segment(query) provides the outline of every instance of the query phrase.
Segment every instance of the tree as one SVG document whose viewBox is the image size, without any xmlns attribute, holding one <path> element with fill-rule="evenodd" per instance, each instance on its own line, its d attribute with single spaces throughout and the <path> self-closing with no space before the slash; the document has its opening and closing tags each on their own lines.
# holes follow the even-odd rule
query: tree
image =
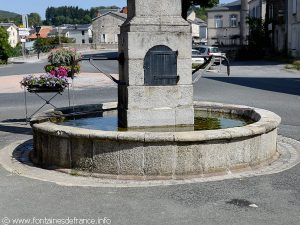
<svg viewBox="0 0 300 225">
<path fill-rule="evenodd" d="M 249 18 L 248 16 L 247 21 L 247 22 L 249 26 L 249 35 L 248 40 L 249 44 L 248 44 L 250 49 L 253 49 L 257 54 L 262 55 L 262 53 L 265 47 L 265 42 L 264 37 L 265 39 L 264 21 L 262 19 L 256 18 Z"/>
<path fill-rule="evenodd" d="M 219 0 L 182 0 L 182 14 L 183 18 L 187 18 L 187 12 L 189 8 L 193 5 L 199 5 L 204 8 L 210 8 L 218 4 L 219 4 Z"/>
<path fill-rule="evenodd" d="M 11 50 L 11 47 L 8 42 L 8 37 L 9 37 L 7 32 L 4 27 L 0 27 L 0 65 L 1 63 L 2 62 L 7 63 L 7 59 L 9 58 Z"/>
<path fill-rule="evenodd" d="M 40 51 L 41 52 L 48 52 L 52 49 L 57 47 L 59 44 L 64 43 L 74 43 L 74 40 L 66 37 L 60 36 L 62 37 L 55 36 L 57 37 L 44 38 L 40 38 L 35 41 L 33 47 L 36 52 Z"/>
<path fill-rule="evenodd" d="M 29 26 L 33 27 L 41 25 L 41 18 L 39 14 L 37 13 L 30 13 L 28 16 Z"/>
<path fill-rule="evenodd" d="M 207 14 L 206 9 L 208 8 L 201 7 L 199 8 L 195 8 L 196 17 L 197 17 L 203 20 L 204 21 L 208 20 L 207 19 L 207 17 L 206 12 Z"/>
</svg>

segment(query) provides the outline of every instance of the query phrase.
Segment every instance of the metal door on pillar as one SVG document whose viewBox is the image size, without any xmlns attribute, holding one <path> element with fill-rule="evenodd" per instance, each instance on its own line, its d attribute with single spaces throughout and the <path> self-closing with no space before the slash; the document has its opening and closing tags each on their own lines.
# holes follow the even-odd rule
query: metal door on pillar
<svg viewBox="0 0 300 225">
<path fill-rule="evenodd" d="M 168 47 L 163 45 L 159 45 L 152 48 L 148 51 L 144 60 L 144 84 L 147 86 L 163 86 L 176 85 L 179 79 L 177 72 L 177 59 L 178 51 L 173 51 Z"/>
</svg>

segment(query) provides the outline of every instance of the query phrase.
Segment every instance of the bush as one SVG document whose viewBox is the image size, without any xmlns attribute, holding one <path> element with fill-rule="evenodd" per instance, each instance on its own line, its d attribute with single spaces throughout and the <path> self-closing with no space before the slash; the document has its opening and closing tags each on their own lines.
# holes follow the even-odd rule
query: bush
<svg viewBox="0 0 300 225">
<path fill-rule="evenodd" d="M 8 34 L 4 28 L 2 27 L 0 27 L 0 62 L 1 60 L 2 64 L 7 63 L 7 59 L 8 59 L 10 55 L 11 47 L 8 42 Z"/>
<path fill-rule="evenodd" d="M 293 65 L 297 67 L 300 67 L 300 60 L 297 60 L 293 62 Z"/>
<path fill-rule="evenodd" d="M 53 49 L 48 57 L 48 61 L 51 65 L 56 66 L 72 66 L 74 62 L 75 61 L 80 59 L 81 57 L 82 56 L 78 53 L 77 53 L 75 49 L 64 48 L 60 48 L 60 49 Z"/>
</svg>

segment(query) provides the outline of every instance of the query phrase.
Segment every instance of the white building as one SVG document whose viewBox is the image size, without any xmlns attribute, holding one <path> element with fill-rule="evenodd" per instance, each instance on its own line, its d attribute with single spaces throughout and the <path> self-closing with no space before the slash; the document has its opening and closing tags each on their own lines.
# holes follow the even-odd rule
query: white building
<svg viewBox="0 0 300 225">
<path fill-rule="evenodd" d="M 196 14 L 194 10 L 190 10 L 188 13 L 187 21 L 190 23 L 191 27 L 193 42 L 193 43 L 198 44 L 203 43 L 201 44 L 207 43 L 207 24 L 202 20 L 196 17 Z"/>
<path fill-rule="evenodd" d="M 239 0 L 223 5 L 217 6 L 207 10 L 207 15 L 208 19 L 207 23 L 208 27 L 208 45 L 240 45 L 240 34 L 241 32 L 240 23 L 241 1 Z"/>
<path fill-rule="evenodd" d="M 68 38 L 73 39 L 75 44 L 87 44 L 92 43 L 92 26 L 91 24 L 87 24 L 73 25 L 68 24 L 66 25 L 62 25 L 52 30 L 48 35 L 48 37 L 63 36 Z"/>
<path fill-rule="evenodd" d="M 8 41 L 11 46 L 12 47 L 16 47 L 17 43 L 18 45 L 19 40 L 18 33 L 18 29 L 17 31 L 18 27 L 13 23 L 0 23 L 0 26 L 3 27 L 4 27 L 8 34 L 9 35 L 8 40 Z"/>
</svg>

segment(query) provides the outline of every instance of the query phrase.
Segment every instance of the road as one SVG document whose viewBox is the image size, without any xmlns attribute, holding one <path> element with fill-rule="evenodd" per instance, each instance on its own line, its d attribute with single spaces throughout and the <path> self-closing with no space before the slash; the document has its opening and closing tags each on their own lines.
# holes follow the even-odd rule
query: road
<svg viewBox="0 0 300 225">
<path fill-rule="evenodd" d="M 295 225 L 300 223 L 300 164 L 289 170 L 278 174 L 256 177 L 194 184 L 141 188 L 101 188 L 60 186 L 55 184 L 30 179 L 10 173 L 0 168 L 0 217 L 17 218 L 65 218 L 69 217 L 97 219 L 106 217 L 110 219 L 112 224 L 134 224 L 138 225 L 167 224 L 173 225 L 196 224 L 227 224 L 286 225 Z M 267 62 L 245 62 L 232 65 L 232 74 L 229 78 L 225 74 L 225 69 L 220 73 L 209 72 L 194 85 L 194 99 L 248 105 L 267 109 L 276 113 L 282 117 L 282 124 L 279 130 L 280 134 L 300 141 L 300 73 L 295 71 L 286 71 L 283 65 Z M 0 134 L 1 140 L 0 149 L 12 141 L 30 138 L 30 129 L 22 126 L 16 130 L 18 122 L 24 118 L 23 99 L 22 93 L 15 93 L 11 94 L 0 94 Z M 96 103 L 117 100 L 117 87 L 92 87 L 86 90 L 76 91 L 76 104 Z M 0 68 L 0 75 L 15 74 L 19 70 L 24 73 L 32 73 L 42 67 L 42 63 L 27 66 L 17 65 L 6 68 Z M 256 204 L 257 208 L 238 206 L 227 203 L 233 199 L 244 199 Z M 117 72 L 116 62 L 106 61 L 107 70 Z M 87 65 L 83 65 L 82 70 L 87 72 L 92 69 Z M 29 103 L 34 109 L 36 100 L 32 99 Z M 56 104 L 61 105 L 65 104 L 65 100 L 58 100 Z"/>
</svg>

